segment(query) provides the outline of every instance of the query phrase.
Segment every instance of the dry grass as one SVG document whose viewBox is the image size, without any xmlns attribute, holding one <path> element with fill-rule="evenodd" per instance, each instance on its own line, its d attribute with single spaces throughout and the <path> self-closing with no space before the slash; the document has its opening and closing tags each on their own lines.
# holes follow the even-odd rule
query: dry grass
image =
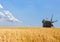
<svg viewBox="0 0 60 42">
<path fill-rule="evenodd" d="M 58 28 L 59 29 L 55 28 L 45 28 L 33 27 L 26 27 L 14 28 L 7 28 L 9 27 L 2 28 L 1 26 L 0 31 L 0 42 L 60 42 L 60 29 Z"/>
</svg>

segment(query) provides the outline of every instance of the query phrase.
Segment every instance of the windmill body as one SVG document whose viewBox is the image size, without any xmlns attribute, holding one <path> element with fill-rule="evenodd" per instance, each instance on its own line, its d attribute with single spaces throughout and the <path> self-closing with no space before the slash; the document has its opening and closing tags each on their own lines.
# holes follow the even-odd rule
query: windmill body
<svg viewBox="0 0 60 42">
<path fill-rule="evenodd" d="M 56 21 L 52 21 L 53 16 L 52 14 L 51 20 L 42 19 L 44 20 L 42 20 L 43 26 L 44 27 L 53 27 L 53 23 L 57 21 L 56 19 Z"/>
</svg>

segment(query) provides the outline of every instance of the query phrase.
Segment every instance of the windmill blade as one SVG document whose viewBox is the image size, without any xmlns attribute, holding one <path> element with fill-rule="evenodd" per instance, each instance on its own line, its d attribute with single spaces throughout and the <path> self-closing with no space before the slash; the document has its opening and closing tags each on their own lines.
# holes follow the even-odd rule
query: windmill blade
<svg viewBox="0 0 60 42">
<path fill-rule="evenodd" d="M 52 13 L 51 21 L 52 23 L 53 15 Z"/>
<path fill-rule="evenodd" d="M 52 21 L 52 23 L 57 22 L 57 19 L 56 21 Z"/>
</svg>

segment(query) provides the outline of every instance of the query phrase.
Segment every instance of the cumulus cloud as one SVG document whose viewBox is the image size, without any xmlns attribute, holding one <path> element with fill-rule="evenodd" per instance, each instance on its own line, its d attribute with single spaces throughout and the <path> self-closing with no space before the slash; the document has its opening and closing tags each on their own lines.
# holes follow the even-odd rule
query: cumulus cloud
<svg viewBox="0 0 60 42">
<path fill-rule="evenodd" d="M 3 7 L 0 3 L 0 8 L 4 8 Z"/>
</svg>

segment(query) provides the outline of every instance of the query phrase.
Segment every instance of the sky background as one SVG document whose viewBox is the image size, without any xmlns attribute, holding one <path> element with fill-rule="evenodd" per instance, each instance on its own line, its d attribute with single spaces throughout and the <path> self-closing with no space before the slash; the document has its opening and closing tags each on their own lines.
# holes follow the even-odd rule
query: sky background
<svg viewBox="0 0 60 42">
<path fill-rule="evenodd" d="M 20 23 L 16 25 L 23 26 L 38 26 L 42 27 L 42 20 L 47 18 L 50 19 L 51 19 L 51 15 L 53 14 L 54 15 L 53 20 L 58 20 L 58 21 L 54 23 L 55 28 L 56 27 L 60 27 L 60 0 L 0 0 L 0 4 L 2 4 L 4 8 L 4 9 L 1 10 L 0 8 L 1 11 L 5 10 L 9 10 L 13 15 L 15 17 L 23 22 L 24 23 Z"/>
</svg>

